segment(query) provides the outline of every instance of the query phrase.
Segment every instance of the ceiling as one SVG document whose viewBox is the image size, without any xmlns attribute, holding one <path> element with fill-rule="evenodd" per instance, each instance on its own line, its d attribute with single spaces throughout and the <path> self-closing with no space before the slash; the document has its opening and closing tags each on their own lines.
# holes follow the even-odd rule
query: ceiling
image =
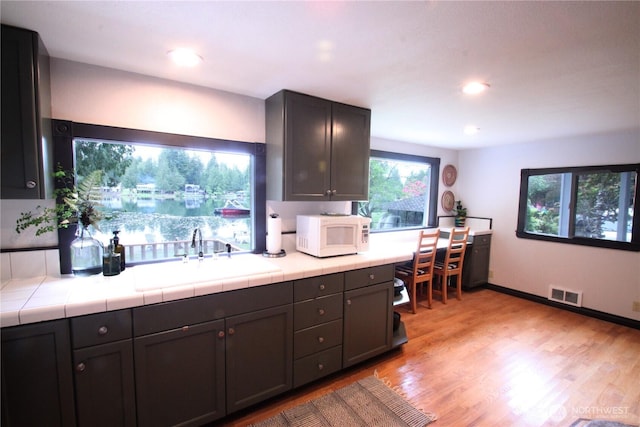
<svg viewBox="0 0 640 427">
<path fill-rule="evenodd" d="M 213 1 L 0 1 L 1 22 L 38 31 L 51 56 L 178 81 L 263 99 L 284 88 L 370 108 L 372 112 L 372 136 L 447 148 L 462 149 L 611 132 L 640 128 L 640 1 L 614 2 L 515 1 L 511 2 L 457 1 L 333 1 L 329 2 Z M 192 47 L 205 59 L 198 68 L 181 69 L 169 63 L 166 52 L 177 47 Z M 476 98 L 461 94 L 461 85 L 473 78 L 490 84 L 490 89 Z M 470 137 L 462 133 L 464 125 L 477 125 L 479 133 Z"/>
</svg>

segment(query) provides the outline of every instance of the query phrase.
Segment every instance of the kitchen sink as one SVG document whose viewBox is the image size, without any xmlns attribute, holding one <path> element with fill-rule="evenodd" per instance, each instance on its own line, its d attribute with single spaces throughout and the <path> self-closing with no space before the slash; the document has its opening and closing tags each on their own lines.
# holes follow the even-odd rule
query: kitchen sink
<svg viewBox="0 0 640 427">
<path fill-rule="evenodd" d="M 247 254 L 229 256 L 220 256 L 216 259 L 209 257 L 201 261 L 197 259 L 191 259 L 186 263 L 175 261 L 139 266 L 132 269 L 135 275 L 135 290 L 143 291 L 208 282 L 222 281 L 256 275 L 267 274 L 279 272 L 280 268 L 276 266 L 260 255 Z"/>
</svg>

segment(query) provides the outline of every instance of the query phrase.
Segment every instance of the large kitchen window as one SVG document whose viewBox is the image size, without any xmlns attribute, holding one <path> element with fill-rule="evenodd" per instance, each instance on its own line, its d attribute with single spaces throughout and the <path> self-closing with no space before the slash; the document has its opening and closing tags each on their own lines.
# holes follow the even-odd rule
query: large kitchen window
<svg viewBox="0 0 640 427">
<path fill-rule="evenodd" d="M 264 190 L 265 177 L 264 144 L 258 144 L 74 123 L 67 126 L 72 130 L 66 135 L 63 153 L 58 153 L 59 160 L 64 169 L 73 169 L 78 183 L 97 169 L 103 172 L 101 182 L 92 189 L 92 196 L 103 216 L 95 228 L 91 227 L 91 234 L 106 245 L 115 230 L 119 231 L 120 242 L 126 247 L 127 264 L 171 259 L 197 253 L 191 246 L 195 234 L 198 246 L 201 238 L 205 256 L 227 250 L 227 243 L 236 252 L 262 252 L 264 244 L 257 236 L 264 234 Z M 66 246 L 64 242 L 75 227 L 61 231 L 61 251 Z M 61 268 L 65 264 L 63 253 Z"/>
<path fill-rule="evenodd" d="M 640 171 L 640 164 L 542 169 L 525 169 L 521 171 L 521 185 L 517 237 L 629 250 L 640 250 L 640 222 L 636 213 L 638 209 L 638 178 Z"/>
<path fill-rule="evenodd" d="M 439 167 L 440 159 L 381 151 L 371 149 L 369 175 L 369 201 L 354 203 L 354 211 L 360 215 L 372 218 L 371 231 L 388 231 L 431 226 L 435 226 L 436 219 Z"/>
</svg>

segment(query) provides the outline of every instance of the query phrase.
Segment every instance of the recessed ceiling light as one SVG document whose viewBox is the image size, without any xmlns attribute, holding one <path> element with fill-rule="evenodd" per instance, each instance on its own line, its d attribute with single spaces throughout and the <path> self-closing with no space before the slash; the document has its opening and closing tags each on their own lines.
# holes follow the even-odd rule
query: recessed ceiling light
<svg viewBox="0 0 640 427">
<path fill-rule="evenodd" d="M 478 81 L 474 81 L 474 82 L 467 83 L 462 89 L 463 93 L 473 95 L 478 94 L 483 92 L 491 86 L 487 83 L 479 82 Z"/>
<path fill-rule="evenodd" d="M 480 129 L 477 126 L 473 125 L 466 125 L 463 130 L 466 135 L 474 135 L 478 133 Z"/>
<path fill-rule="evenodd" d="M 167 53 L 174 63 L 180 66 L 189 67 L 193 67 L 197 65 L 203 61 L 204 59 L 191 50 L 182 48 L 178 48 L 170 51 Z"/>
</svg>

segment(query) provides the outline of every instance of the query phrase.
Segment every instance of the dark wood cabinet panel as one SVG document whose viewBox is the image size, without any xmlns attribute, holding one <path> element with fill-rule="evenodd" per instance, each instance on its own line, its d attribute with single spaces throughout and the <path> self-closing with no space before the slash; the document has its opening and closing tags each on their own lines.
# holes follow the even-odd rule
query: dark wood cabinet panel
<svg viewBox="0 0 640 427">
<path fill-rule="evenodd" d="M 303 201 L 326 200 L 366 200 L 368 196 L 368 181 L 371 111 L 367 109 L 338 103 L 304 94 L 283 90 L 266 99 L 267 174 L 269 178 L 267 185 L 267 199 L 272 200 Z"/>
<path fill-rule="evenodd" d="M 79 426 L 103 427 L 122 426 L 136 426 L 136 413 L 132 339 L 120 341 L 74 350 L 73 354 L 75 374 L 76 408 Z"/>
<path fill-rule="evenodd" d="M 18 426 L 75 426 L 74 399 L 70 339 L 67 319 L 1 329 L 2 339 L 2 397 L 1 401 L 2 427 Z"/>
<path fill-rule="evenodd" d="M 293 334 L 293 311 L 291 303 L 242 315 L 234 316 L 226 319 L 226 368 L 227 390 L 227 412 L 229 413 L 242 409 L 288 390 L 292 388 Z"/>
<path fill-rule="evenodd" d="M 462 286 L 466 289 L 484 285 L 488 283 L 489 277 L 490 250 L 491 244 L 491 235 L 479 235 L 473 237 L 472 245 L 468 246 L 464 261 L 462 277 Z"/>
<path fill-rule="evenodd" d="M 52 170 L 53 156 L 50 119 L 51 115 L 49 72 L 49 58 L 45 48 L 37 33 L 19 28 L 2 25 L 1 36 L 1 130 L 1 199 L 40 199 L 51 197 L 53 181 L 51 174 Z"/>
<path fill-rule="evenodd" d="M 225 415 L 225 355 L 224 320 L 219 320 L 136 338 L 134 342 L 138 425 L 142 427 L 146 426 L 201 425 L 215 420 Z"/>
<path fill-rule="evenodd" d="M 389 350 L 392 348 L 393 318 L 393 283 L 392 281 L 344 292 L 344 309 L 343 368 L 353 365 Z"/>
</svg>

